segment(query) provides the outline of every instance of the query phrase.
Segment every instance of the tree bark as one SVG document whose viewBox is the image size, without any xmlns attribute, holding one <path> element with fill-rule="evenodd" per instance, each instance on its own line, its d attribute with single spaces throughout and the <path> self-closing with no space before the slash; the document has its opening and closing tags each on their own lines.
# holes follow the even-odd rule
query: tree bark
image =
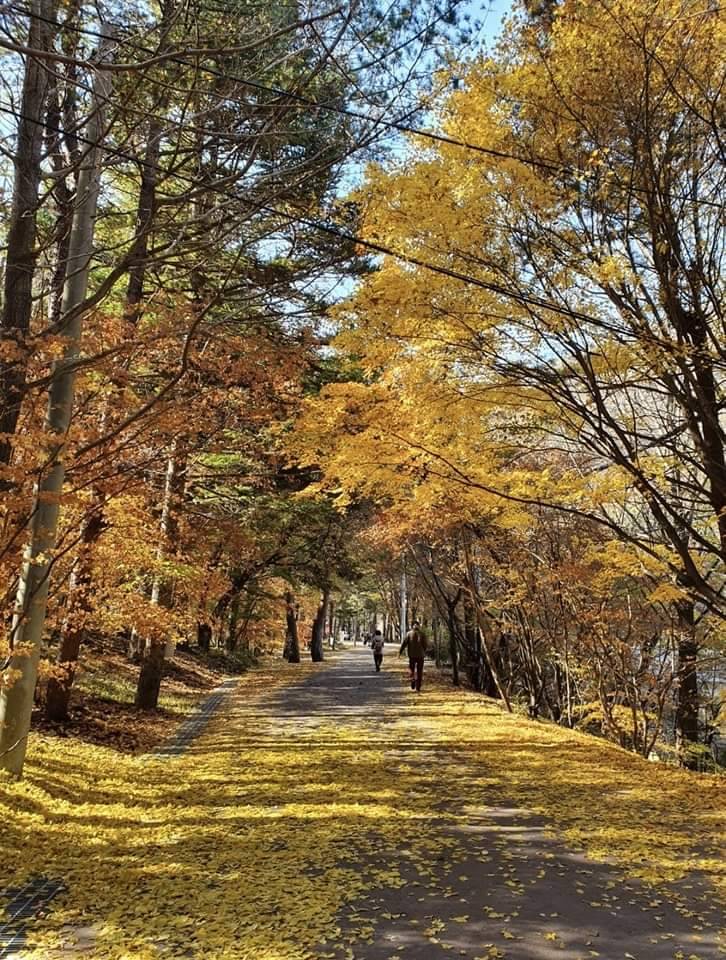
<svg viewBox="0 0 726 960">
<path fill-rule="evenodd" d="M 460 686 L 458 658 L 458 650 L 456 628 L 454 607 L 449 602 L 447 611 L 449 635 L 449 648 L 452 667 L 452 681 L 455 686 Z"/>
<path fill-rule="evenodd" d="M 325 624 L 325 629 L 327 632 L 329 645 L 332 649 L 335 645 L 335 603 L 328 596 L 327 603 L 327 616 Z"/>
<path fill-rule="evenodd" d="M 508 712 L 512 712 L 511 703 L 501 679 L 495 658 L 489 648 L 486 636 L 479 622 L 478 627 L 481 640 L 481 647 L 489 673 L 493 682 L 497 695 L 501 698 L 507 708 Z"/>
<path fill-rule="evenodd" d="M 212 629 L 210 624 L 206 622 L 197 622 L 197 646 L 203 651 L 208 652 L 210 648 L 212 633 Z"/>
<path fill-rule="evenodd" d="M 286 606 L 286 627 L 288 656 L 287 657 L 289 663 L 300 663 L 300 653 L 296 611 L 292 591 L 287 591 L 285 596 Z"/>
<path fill-rule="evenodd" d="M 12 205 L 8 229 L 3 301 L 0 316 L 0 335 L 3 341 L 14 341 L 19 355 L 0 362 L 0 463 L 8 465 L 12 456 L 12 436 L 15 432 L 25 391 L 27 355 L 25 339 L 29 331 L 32 308 L 32 287 L 37 259 L 36 234 L 44 128 L 43 119 L 49 82 L 49 68 L 41 59 L 27 56 L 21 100 L 17 142 L 14 160 L 15 168 Z M 40 50 L 50 50 L 55 30 L 52 25 L 55 5 L 53 0 L 31 0 L 28 47 Z"/>
<path fill-rule="evenodd" d="M 161 538 L 158 557 L 161 561 L 177 541 L 177 512 L 178 500 L 183 494 L 186 469 L 186 459 L 177 455 L 176 443 L 173 443 L 171 454 L 167 461 L 160 524 Z M 157 708 L 165 658 L 169 655 L 167 648 L 167 641 L 153 638 L 145 646 L 137 687 L 136 706 L 145 710 Z M 151 594 L 151 604 L 171 608 L 173 586 L 170 578 L 163 576 L 160 571 L 154 578 Z"/>
<path fill-rule="evenodd" d="M 438 670 L 441 665 L 440 640 L 440 620 L 438 616 L 434 615 L 432 619 L 432 637 L 434 649 L 435 664 Z"/>
<path fill-rule="evenodd" d="M 227 652 L 231 654 L 235 651 L 237 644 L 237 626 L 239 618 L 240 595 L 236 592 L 230 604 L 227 628 L 227 635 L 225 645 Z"/>
<path fill-rule="evenodd" d="M 86 623 L 88 615 L 92 608 L 90 593 L 92 578 L 91 566 L 93 549 L 105 525 L 103 511 L 93 511 L 87 518 L 82 530 L 80 551 L 72 578 L 67 616 L 62 631 L 57 660 L 57 673 L 49 678 L 46 695 L 45 714 L 48 721 L 59 722 L 67 719 L 70 697 L 78 662 L 79 652 L 86 635 Z"/>
<path fill-rule="evenodd" d="M 686 767 L 696 766 L 695 758 L 689 748 L 699 741 L 698 721 L 699 703 L 697 665 L 698 646 L 696 640 L 694 606 L 692 601 L 685 599 L 676 603 L 678 621 L 677 636 L 677 652 L 678 664 L 676 684 L 676 708 L 675 715 L 676 745 L 681 764 Z"/>
<path fill-rule="evenodd" d="M 313 662 L 320 662 L 324 660 L 323 645 L 324 631 L 327 617 L 330 589 L 326 587 L 321 598 L 312 627 L 311 650 L 311 658 Z"/>
<path fill-rule="evenodd" d="M 159 119 L 155 117 L 149 121 L 148 139 L 144 162 L 141 167 L 141 181 L 137 206 L 136 235 L 132 249 L 126 298 L 126 319 L 136 327 L 140 319 L 147 265 L 149 234 L 156 214 L 157 198 L 158 168 L 163 128 Z"/>
<path fill-rule="evenodd" d="M 156 637 L 148 642 L 145 649 L 137 684 L 135 703 L 138 708 L 145 711 L 157 708 L 163 674 L 165 655 L 165 641 Z"/>
<path fill-rule="evenodd" d="M 407 579 L 405 561 L 402 561 L 400 580 L 400 635 L 399 644 L 402 644 L 405 638 L 407 630 Z"/>
<path fill-rule="evenodd" d="M 72 159 L 78 156 L 76 101 L 77 67 L 73 62 L 63 65 L 63 75 L 59 63 L 48 96 L 48 106 L 46 118 L 47 138 L 47 151 L 53 167 L 55 178 L 52 194 L 57 209 L 54 231 L 55 260 L 50 281 L 48 295 L 49 299 L 48 318 L 52 326 L 59 326 L 62 315 L 62 299 L 73 219 L 74 191 L 69 185 L 70 173 L 67 169 L 68 160 L 63 150 L 64 142 Z M 75 56 L 78 37 L 64 36 L 64 55 Z M 79 16 L 78 3 L 74 2 L 75 12 Z"/>
<path fill-rule="evenodd" d="M 0 691 L 0 767 L 17 776 L 22 774 L 33 701 L 41 643 L 46 614 L 51 558 L 55 546 L 60 503 L 65 473 L 63 454 L 73 406 L 75 375 L 74 366 L 81 347 L 82 317 L 76 309 L 85 298 L 93 249 L 93 238 L 100 179 L 102 155 L 101 145 L 105 131 L 104 108 L 110 97 L 110 73 L 101 70 L 96 73 L 91 115 L 87 129 L 87 140 L 92 145 L 85 156 L 78 179 L 77 203 L 75 211 L 62 313 L 68 320 L 63 327 L 66 343 L 63 359 L 57 362 L 49 391 L 46 430 L 53 439 L 47 454 L 47 469 L 38 486 L 34 500 L 29 541 L 20 578 L 11 633 L 11 656 L 9 666 L 18 676 L 14 683 Z M 107 55 L 110 43 L 106 34 L 99 50 L 100 59 Z M 105 33 L 105 24 L 101 24 L 101 32 Z"/>
</svg>

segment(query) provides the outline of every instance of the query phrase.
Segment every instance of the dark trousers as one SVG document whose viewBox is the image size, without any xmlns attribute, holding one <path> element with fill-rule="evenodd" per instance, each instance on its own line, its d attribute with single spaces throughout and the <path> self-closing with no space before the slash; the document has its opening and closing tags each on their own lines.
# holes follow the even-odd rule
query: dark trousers
<svg viewBox="0 0 726 960">
<path fill-rule="evenodd" d="M 376 671 L 380 671 L 381 663 L 382 665 L 383 653 L 374 653 L 374 660 Z"/>
<path fill-rule="evenodd" d="M 422 682 L 424 661 L 424 657 L 409 657 L 409 665 L 411 681 L 411 688 L 420 691 Z"/>
</svg>

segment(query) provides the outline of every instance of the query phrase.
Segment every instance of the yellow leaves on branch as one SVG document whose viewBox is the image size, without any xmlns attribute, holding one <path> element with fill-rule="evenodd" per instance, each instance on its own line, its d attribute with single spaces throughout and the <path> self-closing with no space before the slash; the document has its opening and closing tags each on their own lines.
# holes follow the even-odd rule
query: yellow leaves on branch
<svg viewBox="0 0 726 960">
<path fill-rule="evenodd" d="M 340 504 L 357 495 L 387 506 L 390 520 L 395 514 L 402 536 L 408 528 L 422 534 L 428 525 L 485 517 L 504 528 L 519 528 L 531 522 L 521 505 L 506 501 L 495 492 L 503 480 L 497 466 L 503 454 L 501 442 L 489 442 L 481 434 L 481 411 L 464 397 L 452 398 L 441 391 L 435 375 L 416 365 L 398 364 L 373 384 L 350 383 L 332 385 L 308 403 L 288 440 L 288 449 L 302 464 L 316 463 L 325 470 L 324 486 L 336 493 Z M 532 483 L 543 482 L 541 473 L 508 470 L 505 485 L 512 493 L 532 492 Z M 457 483 L 459 474 L 473 480 L 473 484 Z"/>
<path fill-rule="evenodd" d="M 425 267 L 388 256 L 339 310 L 339 349 L 353 353 L 367 382 L 336 386 L 309 404 L 296 439 L 342 504 L 361 496 L 378 507 L 378 526 L 371 539 L 397 553 L 413 544 L 448 545 L 443 568 L 496 622 L 526 617 L 537 642 L 617 700 L 627 687 L 618 660 L 634 672 L 633 717 L 643 696 L 642 727 L 650 726 L 655 698 L 685 696 L 666 669 L 655 684 L 650 660 L 637 652 L 648 636 L 664 649 L 675 629 L 673 604 L 685 595 L 672 584 L 686 571 L 694 594 L 717 575 L 717 521 L 698 442 L 687 430 L 693 414 L 680 384 L 691 380 L 699 355 L 683 345 L 675 310 L 669 308 L 671 281 L 660 282 L 658 268 L 668 233 L 650 223 L 643 197 L 652 196 L 652 178 L 643 159 L 641 136 L 651 136 L 656 166 L 674 190 L 694 186 L 698 151 L 717 153 L 712 125 L 691 110 L 687 137 L 674 128 L 673 96 L 679 89 L 684 110 L 714 92 L 713 77 L 724 75 L 723 12 L 696 5 L 686 18 L 681 0 L 615 0 L 610 5 L 561 0 L 551 35 L 517 20 L 497 58 L 474 64 L 443 110 L 444 132 L 485 148 L 481 153 L 444 144 L 412 151 L 388 171 L 376 167 L 359 193 L 364 233 L 426 263 Z M 476 564 L 465 570 L 462 552 L 468 540 L 478 541 Z M 694 532 L 686 538 L 672 519 L 679 513 Z M 645 734 L 637 747 L 647 753 L 653 745 Z M 714 351 L 698 346 L 709 366 Z M 673 140 L 673 156 L 659 154 Z M 699 622 L 699 639 L 710 627 Z"/>
<path fill-rule="evenodd" d="M 676 601 L 686 601 L 690 598 L 686 590 L 678 588 L 675 584 L 661 583 L 647 596 L 651 603 L 662 603 L 667 604 Z"/>
</svg>

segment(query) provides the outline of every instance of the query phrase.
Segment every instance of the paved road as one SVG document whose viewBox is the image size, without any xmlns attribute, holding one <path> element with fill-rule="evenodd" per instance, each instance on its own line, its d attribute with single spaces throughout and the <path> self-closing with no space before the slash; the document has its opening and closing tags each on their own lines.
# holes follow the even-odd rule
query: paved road
<svg viewBox="0 0 726 960">
<path fill-rule="evenodd" d="M 218 714 L 182 754 L 144 760 L 117 756 L 98 779 L 76 780 L 71 802 L 64 785 L 75 769 L 71 753 L 54 790 L 67 800 L 53 814 L 60 842 L 48 845 L 47 873 L 68 887 L 52 904 L 47 926 L 65 945 L 31 952 L 32 960 L 347 960 L 438 960 L 455 956 L 492 960 L 724 960 L 716 940 L 720 916 L 713 893 L 702 878 L 693 875 L 668 891 L 647 889 L 611 865 L 587 859 L 512 798 L 537 795 L 521 789 L 523 770 L 540 770 L 552 791 L 553 775 L 540 767 L 543 728 L 505 719 L 495 705 L 432 688 L 426 679 L 420 696 L 408 689 L 403 663 L 388 646 L 382 673 L 376 674 L 367 647 L 335 653 L 329 662 L 247 677 L 223 700 Z M 557 752 L 564 804 L 584 771 L 576 763 L 601 763 L 589 740 L 565 738 L 548 744 Z M 611 764 L 627 760 L 620 751 L 605 751 Z M 496 749 L 511 759 L 511 776 L 506 767 Z M 657 833 L 646 810 L 643 825 Z"/>
<path fill-rule="evenodd" d="M 609 864 L 594 862 L 548 834 L 546 823 L 500 797 L 496 804 L 477 802 L 487 778 L 486 762 L 473 761 L 471 751 L 454 742 L 431 740 L 426 688 L 419 696 L 407 689 L 394 648 L 387 647 L 383 674 L 374 673 L 368 649 L 349 650 L 303 683 L 282 692 L 269 703 L 270 717 L 282 737 L 316 728 L 325 720 L 360 728 L 362 737 L 375 739 L 392 785 L 399 783 L 401 765 L 413 767 L 414 776 L 396 800 L 415 810 L 420 790 L 437 813 L 430 822 L 412 827 L 402 820 L 397 857 L 387 849 L 375 866 L 399 869 L 404 884 L 369 888 L 363 907 L 365 938 L 352 944 L 356 959 L 387 960 L 400 955 L 408 960 L 428 960 L 455 955 L 516 960 L 617 960 L 724 959 L 717 942 L 720 913 L 707 886 L 695 876 L 674 890 L 674 901 L 627 880 Z M 350 929 L 347 907 L 339 917 L 343 930 Z M 340 944 L 334 955 L 346 956 Z M 445 709 L 438 697 L 436 711 Z"/>
</svg>

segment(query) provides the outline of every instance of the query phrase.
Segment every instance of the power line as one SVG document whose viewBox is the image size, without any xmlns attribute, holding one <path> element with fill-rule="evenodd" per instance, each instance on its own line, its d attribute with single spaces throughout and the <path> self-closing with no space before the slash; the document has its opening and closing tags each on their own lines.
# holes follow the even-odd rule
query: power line
<svg viewBox="0 0 726 960">
<path fill-rule="evenodd" d="M 400 121 L 371 117 L 359 111 L 313 99 L 302 94 L 195 63 L 194 70 L 220 79 L 231 80 L 262 92 L 266 92 L 317 109 L 368 122 L 378 126 L 448 146 L 457 147 L 499 159 L 511 160 L 556 174 L 565 174 L 578 177 L 587 171 L 583 168 L 564 164 L 549 158 L 542 160 L 484 146 L 411 126 Z M 7 6 L 26 16 L 34 17 L 48 23 L 97 37 L 102 37 L 98 32 L 65 24 L 60 25 L 53 21 L 13 4 Z M 129 40 L 116 38 L 117 43 L 128 47 L 138 53 L 152 55 L 156 52 L 153 48 L 143 47 Z M 721 210 L 725 203 L 699 198 L 698 203 Z M 170 55 L 165 61 L 188 67 L 190 63 L 183 58 Z M 632 193 L 649 196 L 648 189 L 628 184 L 627 189 Z M 681 201 L 691 201 L 691 195 L 680 195 L 672 198 Z"/>
<path fill-rule="evenodd" d="M 288 99 L 303 105 L 371 123 L 398 132 L 420 137 L 438 143 L 458 147 L 502 159 L 514 160 L 554 172 L 578 170 L 551 161 L 526 158 L 431 131 L 413 127 L 398 121 L 372 117 L 357 110 L 320 101 L 288 89 L 275 86 L 200 64 L 194 64 L 196 70 L 219 79 L 231 80 L 254 89 Z M 48 24 L 99 38 L 103 35 L 96 31 L 67 24 L 59 24 L 55 21 L 13 4 L 8 3 L 8 7 L 26 16 L 42 20 Z M 148 56 L 157 53 L 153 48 L 145 47 L 126 39 L 115 37 L 116 42 L 134 51 Z M 189 67 L 189 61 L 179 56 L 168 55 L 164 61 Z M 36 51 L 41 56 L 44 51 Z"/>
<path fill-rule="evenodd" d="M 268 204 L 257 202 L 247 197 L 231 195 L 230 191 L 203 183 L 202 188 L 223 197 L 227 200 L 233 199 L 258 211 L 278 217 L 291 224 L 300 224 L 350 244 L 355 244 L 374 253 L 385 255 L 409 264 L 490 292 L 528 307 L 545 310 L 588 323 L 592 322 L 593 318 L 573 308 L 565 308 L 543 298 L 514 291 L 504 286 L 432 263 L 375 241 L 365 239 L 336 225 L 315 220 L 305 215 L 288 213 Z M 148 163 L 123 151 L 105 144 L 95 144 L 88 138 L 78 135 L 79 141 L 121 159 L 140 164 L 157 173 L 168 174 L 165 170 L 157 165 Z M 10 108 L 0 105 L 0 112 L 34 123 L 40 123 Z M 201 187 L 198 179 L 175 172 L 174 178 L 196 187 Z M 58 133 L 63 131 L 59 128 L 46 125 L 46 128 Z"/>
<path fill-rule="evenodd" d="M 361 247 L 374 253 L 388 256 L 400 261 L 490 292 L 528 307 L 545 310 L 587 323 L 593 322 L 593 318 L 587 314 L 570 307 L 564 307 L 540 297 L 516 292 L 507 287 L 448 268 L 394 249 L 387 245 L 366 239 L 332 224 L 319 221 L 302 214 L 291 214 L 270 205 L 254 201 L 249 198 L 231 195 L 230 191 L 211 184 L 203 184 L 202 188 L 223 197 L 227 201 L 233 199 L 258 211 L 276 216 L 291 224 L 301 224 L 322 233 Z M 157 173 L 168 175 L 168 171 L 157 165 L 148 162 L 111 146 L 95 144 L 87 138 L 77 134 L 77 140 L 91 146 L 95 146 L 103 152 L 142 166 Z M 199 181 L 176 171 L 171 176 L 194 187 L 200 187 Z M 35 121 L 9 108 L 0 105 L 0 111 L 20 119 Z M 62 129 L 45 125 L 56 133 L 61 133 Z"/>
<path fill-rule="evenodd" d="M 222 79 L 230 79 L 252 88 L 269 92 L 288 100 L 342 115 L 357 116 L 367 120 L 373 127 L 365 137 L 361 137 L 355 149 L 359 149 L 374 141 L 373 129 L 382 126 L 392 129 L 416 131 L 399 121 L 386 121 L 349 110 L 309 98 L 297 92 L 269 86 L 248 78 L 243 78 L 197 64 L 193 64 L 194 71 L 207 74 Z M 6 8 L 14 10 L 22 15 L 41 20 L 57 28 L 62 28 L 78 34 L 103 39 L 105 35 L 98 31 L 68 23 L 59 24 L 55 21 L 13 4 L 8 4 Z M 114 39 L 117 45 L 127 47 L 135 52 L 152 56 L 159 51 L 119 37 L 117 32 L 124 29 L 117 24 L 109 24 L 116 32 Z M 184 96 L 188 96 L 189 90 L 169 83 L 156 80 L 155 84 L 167 90 Z M 186 59 L 169 55 L 164 60 L 187 67 L 193 66 Z M 154 119 L 155 115 L 137 108 L 127 106 L 124 108 L 142 117 Z M 239 104 L 242 102 L 223 94 L 215 94 L 218 102 L 231 101 Z M 186 129 L 198 132 L 197 128 L 186 126 L 178 121 L 171 121 L 181 130 Z M 414 114 L 419 108 L 418 106 L 404 112 L 404 116 Z M 419 39 L 422 30 L 406 43 Z M 88 89 L 77 79 L 75 85 Z"/>
</svg>

